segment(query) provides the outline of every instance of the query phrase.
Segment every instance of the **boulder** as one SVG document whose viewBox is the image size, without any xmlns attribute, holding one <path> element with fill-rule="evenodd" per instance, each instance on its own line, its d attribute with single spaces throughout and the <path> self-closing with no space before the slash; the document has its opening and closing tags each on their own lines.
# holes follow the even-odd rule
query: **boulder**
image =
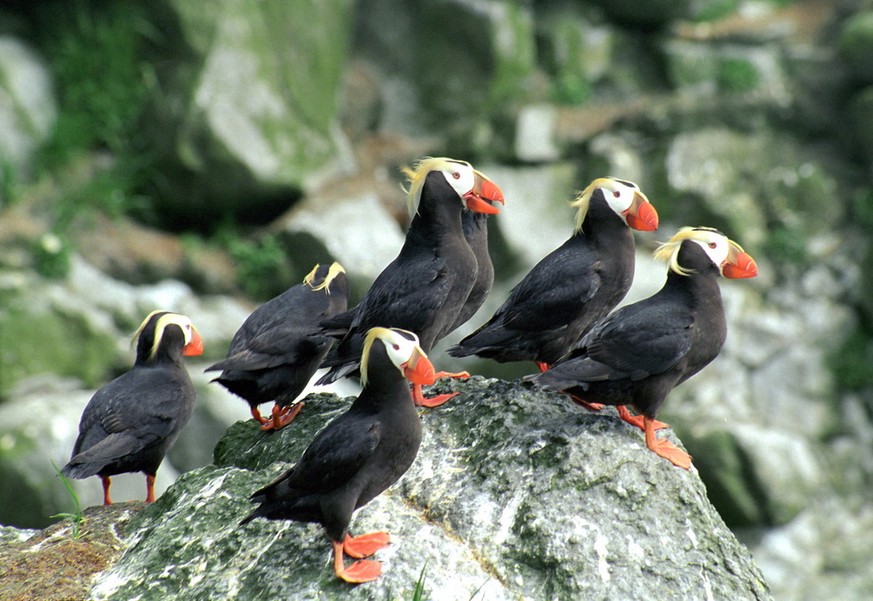
<svg viewBox="0 0 873 601">
<path fill-rule="evenodd" d="M 20 39 L 7 35 L 0 35 L 0 124 L 0 163 L 3 167 L 0 171 L 0 207 L 10 200 L 4 194 L 30 176 L 32 155 L 50 133 L 56 119 L 57 111 L 51 77 L 43 60 L 29 45 Z"/>
<path fill-rule="evenodd" d="M 696 470 L 682 471 L 647 450 L 639 431 L 618 420 L 612 409 L 594 415 L 574 405 L 567 397 L 513 382 L 475 377 L 465 382 L 439 383 L 438 391 L 458 390 L 463 394 L 440 409 L 423 413 L 424 438 L 418 458 L 400 482 L 357 513 L 351 525 L 354 534 L 384 528 L 393 534 L 393 544 L 375 556 L 384 563 L 381 579 L 353 588 L 333 578 L 329 546 L 319 526 L 260 519 L 241 527 L 236 525 L 252 508 L 248 494 L 292 465 L 318 429 L 348 407 L 349 400 L 326 394 L 309 396 L 308 409 L 287 429 L 266 435 L 251 420 L 234 424 L 216 446 L 213 464 L 184 474 L 155 504 L 138 513 L 125 528 L 122 558 L 94 577 L 89 599 L 164 598 L 184 589 L 190 598 L 409 599 L 421 575 L 428 599 L 460 599 L 480 594 L 487 599 L 667 598 L 770 599 L 768 587 L 745 547 L 732 535 L 708 500 Z"/>
<path fill-rule="evenodd" d="M 336 105 L 349 39 L 352 3 L 347 0 L 332 0 L 328 2 L 222 1 L 208 10 L 185 1 L 168 1 L 171 16 L 167 20 L 178 24 L 180 40 L 175 41 L 174 68 L 162 73 L 162 97 L 154 99 L 161 122 L 153 131 L 156 146 L 161 152 L 165 170 L 176 175 L 167 181 L 174 182 L 160 208 L 167 223 L 208 226 L 210 219 L 218 220 L 230 214 L 242 221 L 263 223 L 278 215 L 305 191 L 334 173 L 351 169 L 352 162 L 336 120 Z"/>
</svg>

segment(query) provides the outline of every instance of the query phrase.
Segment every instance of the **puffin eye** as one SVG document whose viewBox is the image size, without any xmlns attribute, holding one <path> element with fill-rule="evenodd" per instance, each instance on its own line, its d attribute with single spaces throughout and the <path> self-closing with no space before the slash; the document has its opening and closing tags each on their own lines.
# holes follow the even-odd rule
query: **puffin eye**
<svg viewBox="0 0 873 601">
<path fill-rule="evenodd" d="M 392 348 L 396 351 L 400 349 L 400 347 L 399 345 L 395 343 L 396 344 L 392 344 Z"/>
<path fill-rule="evenodd" d="M 452 172 L 452 177 L 457 180 L 458 178 L 459 180 L 461 176 L 459 172 L 455 171 L 456 172 Z"/>
<path fill-rule="evenodd" d="M 619 198 L 621 196 L 621 192 L 617 190 L 616 189 L 613 193 L 613 195 L 615 198 Z"/>
<path fill-rule="evenodd" d="M 715 242 L 711 242 L 708 244 L 709 248 L 713 249 L 717 248 L 717 243 Z"/>
</svg>

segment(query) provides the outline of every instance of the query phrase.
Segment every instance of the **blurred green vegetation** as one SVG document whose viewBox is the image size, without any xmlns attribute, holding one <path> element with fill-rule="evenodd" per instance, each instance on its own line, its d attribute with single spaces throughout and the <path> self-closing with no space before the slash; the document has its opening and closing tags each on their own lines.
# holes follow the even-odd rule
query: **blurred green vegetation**
<svg viewBox="0 0 873 601">
<path fill-rule="evenodd" d="M 134 212 L 147 214 L 150 201 L 143 191 L 154 174 L 153 157 L 139 132 L 148 107 L 154 76 L 146 48 L 160 36 L 149 19 L 149 2 L 122 0 L 115 2 L 91 2 L 77 0 L 34 3 L 28 10 L 38 36 L 36 42 L 49 62 L 54 79 L 60 110 L 51 136 L 36 157 L 36 171 L 44 176 L 79 172 L 86 163 L 88 172 L 82 179 L 69 181 L 65 177 L 57 203 L 55 228 L 61 235 L 79 217 L 97 211 L 116 217 Z"/>
</svg>

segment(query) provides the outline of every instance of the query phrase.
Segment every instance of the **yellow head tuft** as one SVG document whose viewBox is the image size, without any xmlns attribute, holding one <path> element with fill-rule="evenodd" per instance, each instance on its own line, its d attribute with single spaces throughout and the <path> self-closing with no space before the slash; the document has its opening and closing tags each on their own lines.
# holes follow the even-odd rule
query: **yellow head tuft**
<svg viewBox="0 0 873 601">
<path fill-rule="evenodd" d="M 151 320 L 158 314 L 162 314 L 158 319 L 155 325 L 154 332 L 154 339 L 148 354 L 148 358 L 153 358 L 157 352 L 165 329 L 169 325 L 174 324 L 180 327 L 186 333 L 186 326 L 190 325 L 190 319 L 185 316 L 162 310 L 155 310 L 148 315 L 133 334 L 131 342 L 131 348 L 136 345 L 141 335 Z M 185 333 L 186 341 L 187 344 L 189 334 Z"/>
<path fill-rule="evenodd" d="M 569 205 L 577 210 L 575 221 L 574 233 L 578 233 L 582 230 L 582 226 L 590 207 L 591 198 L 595 190 L 602 189 L 607 193 L 626 188 L 630 188 L 641 194 L 638 187 L 635 183 L 609 176 L 595 179 L 581 192 L 576 197 Z"/>
<path fill-rule="evenodd" d="M 370 352 L 374 341 L 378 338 L 383 338 L 390 335 L 390 331 L 388 328 L 378 327 L 372 327 L 367 333 L 364 342 L 361 357 L 360 367 L 361 379 L 361 385 L 366 387 L 367 379 L 367 374 Z"/>
<path fill-rule="evenodd" d="M 655 259 L 667 262 L 669 269 L 680 275 L 688 275 L 694 271 L 686 269 L 679 265 L 678 260 L 678 256 L 681 245 L 685 240 L 696 240 L 702 242 L 707 242 L 710 236 L 714 233 L 723 236 L 721 232 L 713 228 L 703 227 L 692 227 L 688 226 L 682 228 L 667 242 L 660 244 L 653 254 Z"/>
<path fill-rule="evenodd" d="M 316 264 L 314 268 L 305 276 L 303 283 L 309 286 L 314 291 L 325 290 L 327 294 L 330 294 L 330 285 L 337 276 L 341 273 L 345 273 L 345 270 L 339 262 L 333 262 L 329 268 L 328 272 L 323 281 L 319 284 L 314 284 L 315 276 L 321 264 Z"/>
<path fill-rule="evenodd" d="M 426 157 L 416 163 L 411 167 L 405 167 L 400 171 L 407 177 L 408 183 L 408 187 L 403 189 L 407 195 L 407 206 L 410 218 L 416 214 L 418 209 L 422 190 L 427 174 L 432 171 L 439 170 L 445 171 L 450 170 L 452 164 L 459 164 L 470 166 L 467 162 L 444 157 Z"/>
</svg>

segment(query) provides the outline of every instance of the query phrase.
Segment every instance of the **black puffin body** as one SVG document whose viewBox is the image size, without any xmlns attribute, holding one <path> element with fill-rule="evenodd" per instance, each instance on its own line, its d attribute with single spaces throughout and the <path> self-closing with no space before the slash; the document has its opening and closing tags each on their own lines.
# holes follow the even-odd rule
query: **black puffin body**
<svg viewBox="0 0 873 601">
<path fill-rule="evenodd" d="M 81 417 L 78 436 L 70 460 L 61 470 L 65 476 L 79 479 L 97 475 L 102 479 L 105 505 L 111 504 L 110 492 L 111 476 L 121 473 L 144 471 L 147 481 L 147 502 L 154 501 L 154 478 L 158 467 L 192 413 L 195 400 L 195 390 L 182 361 L 182 355 L 200 355 L 203 348 L 202 340 L 188 317 L 163 311 L 155 311 L 147 317 L 135 334 L 137 346 L 134 366 L 127 372 L 100 388 L 89 401 Z"/>
<path fill-rule="evenodd" d="M 303 281 L 257 308 L 245 321 L 232 339 L 226 359 L 209 367 L 206 371 L 222 370 L 222 374 L 214 380 L 249 403 L 253 417 L 264 425 L 265 430 L 279 429 L 292 421 L 302 407 L 302 403 L 293 403 L 311 379 L 333 343 L 333 339 L 321 334 L 319 323 L 324 319 L 346 310 L 349 290 L 348 280 L 342 267 L 338 262 L 331 265 L 316 265 Z M 275 401 L 271 420 L 264 420 L 258 410 L 258 404 Z"/>
<path fill-rule="evenodd" d="M 542 370 L 565 355 L 584 332 L 597 320 L 603 317 L 625 296 L 632 282 L 634 270 L 634 240 L 628 225 L 640 230 L 654 230 L 657 226 L 657 213 L 635 184 L 610 178 L 599 178 L 586 188 L 572 205 L 579 207 L 575 232 L 564 244 L 541 260 L 511 292 L 508 298 L 489 321 L 449 350 L 449 354 L 458 357 L 473 355 L 490 358 L 500 362 L 529 360 L 536 362 Z"/>
<path fill-rule="evenodd" d="M 667 441 L 656 438 L 656 416 L 670 391 L 702 369 L 718 355 L 726 338 L 726 323 L 717 279 L 720 274 L 731 278 L 754 277 L 757 273 L 755 262 L 741 248 L 718 231 L 705 228 L 685 228 L 656 251 L 656 257 L 668 260 L 670 265 L 666 283 L 658 293 L 644 300 L 621 308 L 596 324 L 585 336 L 570 357 L 556 364 L 546 372 L 531 378 L 540 387 L 568 392 L 592 402 L 614 405 L 631 404 L 642 417 L 642 424 L 636 423 L 645 430 L 647 446 L 657 454 L 686 469 L 690 466 L 690 456 Z"/>
<path fill-rule="evenodd" d="M 477 259 L 463 235 L 461 216 L 465 206 L 471 211 L 492 214 L 499 212 L 489 201 L 503 202 L 502 193 L 497 186 L 465 162 L 442 158 L 429 158 L 421 161 L 415 169 L 406 171 L 410 179 L 409 206 L 414 215 L 399 255 L 382 271 L 357 307 L 323 323 L 324 331 L 341 340 L 322 365 L 331 369 L 317 383 L 327 384 L 358 370 L 364 335 L 371 327 L 386 326 L 402 328 L 416 333 L 425 352 L 429 351 L 437 341 L 451 331 L 477 280 Z M 419 386 L 414 388 L 416 403 L 434 407 L 448 399 L 447 395 L 424 400 Z M 440 372 L 437 377 L 457 375 Z"/>
<path fill-rule="evenodd" d="M 368 331 L 364 344 L 361 370 L 363 389 L 348 411 L 329 423 L 314 439 L 296 465 L 273 482 L 252 494 L 252 500 L 261 505 L 241 523 L 246 523 L 258 517 L 321 523 L 333 544 L 335 573 L 347 582 L 363 582 L 377 578 L 381 572 L 380 563 L 373 561 L 360 561 L 345 569 L 343 553 L 355 558 L 367 557 L 390 542 L 387 532 L 378 532 L 351 538 L 347 531 L 353 511 L 366 504 L 399 479 L 413 462 L 421 442 L 421 427 L 406 378 L 417 384 L 433 384 L 435 373 L 413 332 L 376 327 Z"/>
<path fill-rule="evenodd" d="M 465 211 L 462 214 L 462 228 L 464 236 L 476 260 L 477 273 L 475 282 L 463 306 L 454 321 L 449 328 L 440 338 L 444 337 L 468 321 L 478 310 L 483 304 L 491 290 L 494 280 L 494 269 L 488 248 L 487 214 Z"/>
</svg>

